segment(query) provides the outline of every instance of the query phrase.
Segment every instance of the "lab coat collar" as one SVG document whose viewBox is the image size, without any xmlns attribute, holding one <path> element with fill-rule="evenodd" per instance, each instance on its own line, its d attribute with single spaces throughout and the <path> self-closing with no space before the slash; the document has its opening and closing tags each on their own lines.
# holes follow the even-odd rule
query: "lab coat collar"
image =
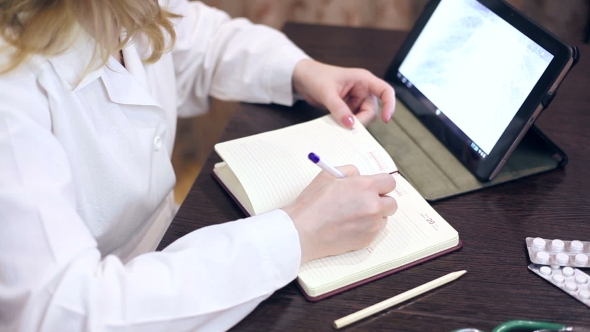
<svg viewBox="0 0 590 332">
<path fill-rule="evenodd" d="M 57 74 L 72 91 L 76 91 L 84 87 L 104 74 L 104 68 L 100 67 L 89 72 L 83 77 L 81 76 L 89 66 L 95 47 L 95 42 L 87 33 L 78 31 L 78 36 L 69 49 L 64 53 L 48 58 L 48 60 L 53 66 Z M 94 68 L 99 64 L 95 63 L 89 68 Z"/>
<path fill-rule="evenodd" d="M 106 65 L 93 70 L 80 79 L 87 67 L 92 57 L 96 43 L 92 37 L 86 33 L 82 33 L 69 50 L 61 54 L 48 59 L 60 77 L 69 87 L 73 92 L 78 91 L 97 79 L 102 79 L 110 100 L 116 103 L 134 105 L 160 106 L 151 95 L 144 67 L 133 40 L 122 50 L 126 68 L 121 65 L 113 56 L 109 58 Z"/>
</svg>

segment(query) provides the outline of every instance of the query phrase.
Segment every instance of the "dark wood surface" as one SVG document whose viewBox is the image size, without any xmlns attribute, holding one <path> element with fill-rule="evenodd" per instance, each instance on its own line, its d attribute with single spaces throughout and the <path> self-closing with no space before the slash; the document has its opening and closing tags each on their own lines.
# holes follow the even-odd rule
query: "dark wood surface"
<svg viewBox="0 0 590 332">
<path fill-rule="evenodd" d="M 465 245 L 461 250 L 316 303 L 307 302 L 293 283 L 278 291 L 260 305 L 234 329 L 242 331 L 330 331 L 334 320 L 422 284 L 450 272 L 464 269 L 469 272 L 458 280 L 346 328 L 350 330 L 377 331 L 446 331 L 469 326 L 491 331 L 497 324 L 514 319 L 530 319 L 575 324 L 590 327 L 590 309 L 527 269 L 528 261 L 524 239 L 529 235 L 550 238 L 590 240 L 590 67 L 590 63 L 585 55 L 590 54 L 590 45 L 580 45 L 582 58 L 564 82 L 552 104 L 536 123 L 541 129 L 569 154 L 570 162 L 565 168 L 435 203 L 434 208 L 457 229 Z M 283 30 L 293 41 L 315 59 L 336 65 L 364 67 L 381 77 L 407 34 L 395 31 L 289 24 Z M 198 228 L 244 217 L 240 209 L 211 176 L 211 170 L 220 157 L 212 153 L 159 247 L 164 247 L 179 237 Z M 300 102 L 292 108 L 273 105 L 269 106 L 242 104 L 222 136 L 223 141 L 282 127 L 319 117 L 325 113 Z"/>
</svg>

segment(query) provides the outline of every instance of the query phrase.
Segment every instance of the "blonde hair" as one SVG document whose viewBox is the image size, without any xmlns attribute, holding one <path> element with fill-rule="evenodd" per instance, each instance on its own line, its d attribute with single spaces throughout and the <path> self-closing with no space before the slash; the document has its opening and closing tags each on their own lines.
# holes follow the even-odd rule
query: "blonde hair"
<svg viewBox="0 0 590 332">
<path fill-rule="evenodd" d="M 118 51 L 135 36 L 142 35 L 148 42 L 151 52 L 143 61 L 154 62 L 173 46 L 176 37 L 171 19 L 180 16 L 162 9 L 156 0 L 0 0 L 0 35 L 7 43 L 10 50 L 9 60 L 0 69 L 0 73 L 5 73 L 17 67 L 34 55 L 54 56 L 66 51 L 75 39 L 77 27 L 81 27 L 94 37 L 96 41 L 93 58 L 89 62 L 87 72 L 97 59 L 100 66 L 105 65 L 110 55 Z M 120 40 L 121 32 L 125 32 L 125 38 Z"/>
</svg>

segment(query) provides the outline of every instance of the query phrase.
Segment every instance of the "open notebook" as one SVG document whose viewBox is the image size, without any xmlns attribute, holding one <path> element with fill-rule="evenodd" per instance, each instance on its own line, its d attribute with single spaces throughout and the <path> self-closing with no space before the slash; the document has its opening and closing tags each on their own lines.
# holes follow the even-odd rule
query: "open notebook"
<svg viewBox="0 0 590 332">
<path fill-rule="evenodd" d="M 352 130 L 343 128 L 328 115 L 311 121 L 272 131 L 217 144 L 214 149 L 224 161 L 216 165 L 212 173 L 248 215 L 256 215 L 282 207 L 293 201 L 321 170 L 306 158 L 313 151 L 334 165 L 354 164 L 362 174 L 389 173 L 397 180 L 396 189 L 389 194 L 398 201 L 398 211 L 388 219 L 388 225 L 369 247 L 356 251 L 318 259 L 307 263 L 300 268 L 297 281 L 305 296 L 310 300 L 318 300 L 395 272 L 461 247 L 457 231 L 448 224 L 397 171 L 396 165 L 388 154 L 358 120 Z"/>
</svg>

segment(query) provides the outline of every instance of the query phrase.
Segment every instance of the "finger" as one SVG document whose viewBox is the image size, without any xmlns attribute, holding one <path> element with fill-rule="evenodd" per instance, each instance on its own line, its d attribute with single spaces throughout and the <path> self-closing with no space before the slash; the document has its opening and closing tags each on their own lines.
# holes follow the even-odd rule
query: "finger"
<svg viewBox="0 0 590 332">
<path fill-rule="evenodd" d="M 353 114 L 351 110 L 341 97 L 334 93 L 329 95 L 326 99 L 324 105 L 336 120 L 338 122 L 342 125 L 347 128 L 352 128 L 354 124 L 354 118 Z"/>
<path fill-rule="evenodd" d="M 365 126 L 373 122 L 376 118 L 378 113 L 379 107 L 378 101 L 376 95 L 370 94 L 367 98 L 366 97 L 361 105 L 359 111 L 356 115 L 357 119 Z"/>
<path fill-rule="evenodd" d="M 335 167 L 339 170 L 346 176 L 349 177 L 358 176 L 361 174 L 360 173 L 357 167 L 353 165 L 346 165 L 337 167 Z"/>
<path fill-rule="evenodd" d="M 369 88 L 370 92 L 377 96 L 381 100 L 382 104 L 382 114 L 381 114 L 383 122 L 389 122 L 394 111 L 396 102 L 395 97 L 395 91 L 389 84 L 382 80 L 372 75 L 372 79 L 369 80 Z"/>
<path fill-rule="evenodd" d="M 390 196 L 385 195 L 380 197 L 380 200 L 383 207 L 383 213 L 385 216 L 389 216 L 394 215 L 397 210 L 398 207 L 397 202 L 394 198 Z"/>
<path fill-rule="evenodd" d="M 384 195 L 389 193 L 395 189 L 396 185 L 396 180 L 390 175 L 392 174 L 383 173 L 381 174 L 376 174 L 370 176 L 373 181 L 372 184 L 377 191 L 379 195 Z"/>
<path fill-rule="evenodd" d="M 356 97 L 350 96 L 345 98 L 345 102 L 348 106 L 352 113 L 355 114 L 359 112 L 357 111 L 360 111 L 362 105 L 365 100 L 365 96 L 361 97 Z"/>
</svg>

